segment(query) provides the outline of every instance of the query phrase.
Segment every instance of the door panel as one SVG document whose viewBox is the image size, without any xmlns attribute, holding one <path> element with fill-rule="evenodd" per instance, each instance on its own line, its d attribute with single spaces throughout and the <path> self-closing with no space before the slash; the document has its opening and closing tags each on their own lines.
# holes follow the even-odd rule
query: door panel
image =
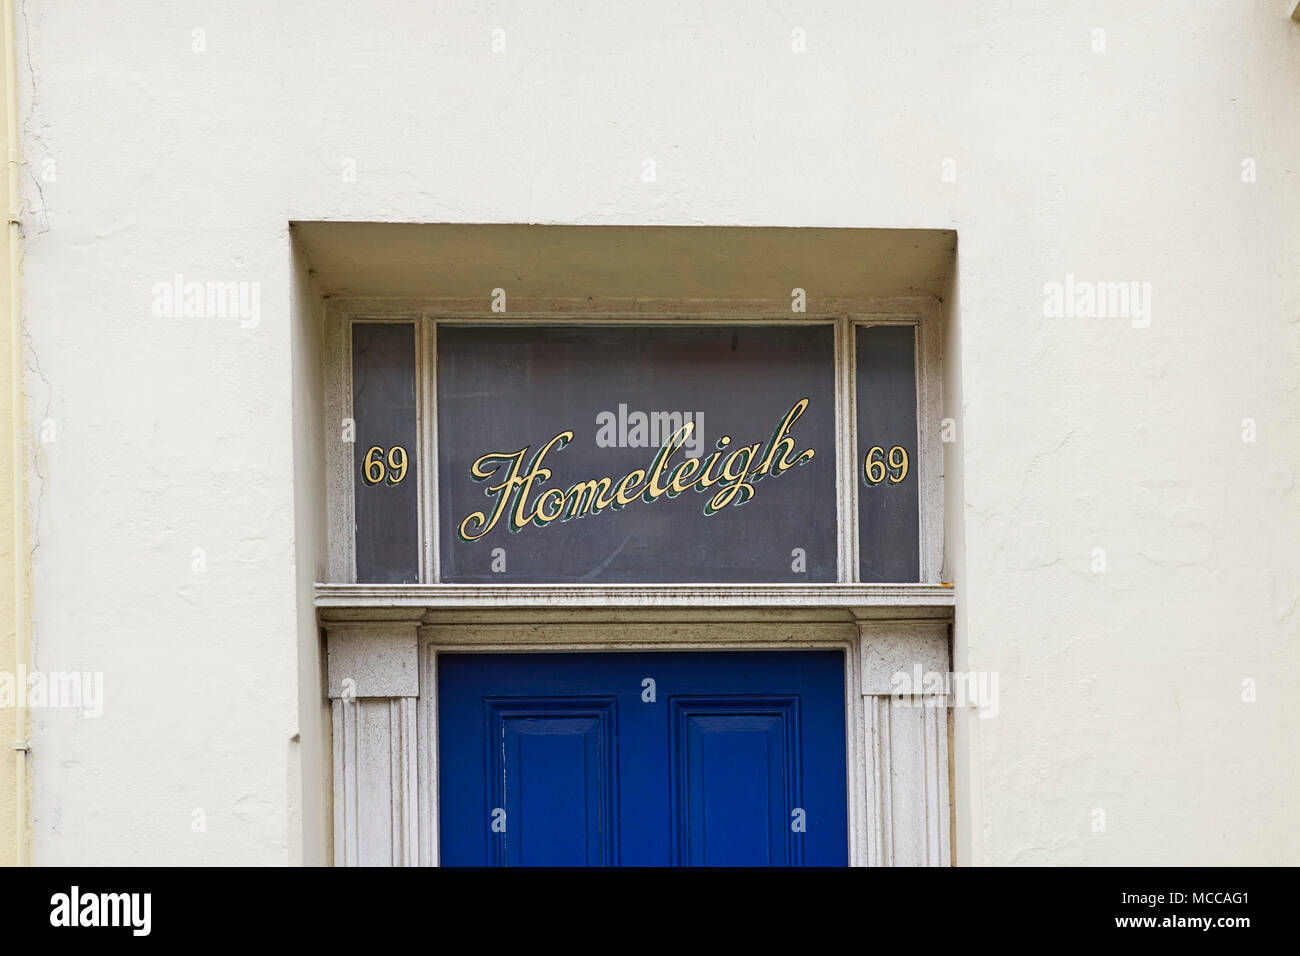
<svg viewBox="0 0 1300 956">
<path fill-rule="evenodd" d="M 452 865 L 846 865 L 848 857 L 843 653 L 836 651 L 700 652 L 479 654 L 441 653 L 439 657 L 440 863 Z"/>
<path fill-rule="evenodd" d="M 616 865 L 617 825 L 612 805 L 613 749 L 613 701 L 487 701 L 489 756 L 494 808 L 509 809 L 505 815 L 497 814 L 495 822 L 503 838 L 489 841 L 495 865 Z"/>
<path fill-rule="evenodd" d="M 798 775 L 798 698 L 748 700 L 741 698 L 716 699 L 681 697 L 671 700 L 673 715 L 672 768 L 674 773 L 673 804 L 675 864 L 745 866 L 798 865 L 798 842 L 789 817 L 802 803 Z"/>
</svg>

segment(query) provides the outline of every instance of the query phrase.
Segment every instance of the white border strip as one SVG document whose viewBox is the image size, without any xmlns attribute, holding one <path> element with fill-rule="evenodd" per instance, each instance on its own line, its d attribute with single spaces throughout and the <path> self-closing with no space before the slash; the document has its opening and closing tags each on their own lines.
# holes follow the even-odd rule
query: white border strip
<svg viewBox="0 0 1300 956">
<path fill-rule="evenodd" d="M 539 607 L 804 607 L 821 606 L 846 608 L 892 606 L 949 608 L 956 606 L 954 588 L 927 584 L 720 585 L 706 584 L 640 585 L 490 585 L 316 584 L 316 607 L 416 607 L 439 608 Z"/>
</svg>

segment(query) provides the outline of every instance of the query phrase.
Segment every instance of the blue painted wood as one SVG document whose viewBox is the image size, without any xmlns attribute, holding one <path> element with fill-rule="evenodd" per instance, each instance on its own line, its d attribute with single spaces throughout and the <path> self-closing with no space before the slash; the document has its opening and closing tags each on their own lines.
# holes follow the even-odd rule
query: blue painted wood
<svg viewBox="0 0 1300 956">
<path fill-rule="evenodd" d="M 803 804 L 800 768 L 799 697 L 769 698 L 726 697 L 713 699 L 690 696 L 671 700 L 672 740 L 674 863 L 678 865 L 779 866 L 801 864 L 803 842 L 793 828 L 792 813 Z"/>
<path fill-rule="evenodd" d="M 442 865 L 846 865 L 848 858 L 843 654 L 836 652 L 774 652 L 448 655 L 439 656 L 440 820 Z"/>
<path fill-rule="evenodd" d="M 604 700 L 487 701 L 487 763 L 493 807 L 506 810 L 504 821 L 497 815 L 499 837 L 489 841 L 490 859 L 494 865 L 617 865 L 617 822 L 612 801 L 614 722 L 614 699 Z"/>
</svg>

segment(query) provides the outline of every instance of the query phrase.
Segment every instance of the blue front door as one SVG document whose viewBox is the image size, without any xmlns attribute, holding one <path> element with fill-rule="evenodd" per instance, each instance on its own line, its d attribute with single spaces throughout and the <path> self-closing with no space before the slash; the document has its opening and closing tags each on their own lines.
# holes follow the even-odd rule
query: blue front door
<svg viewBox="0 0 1300 956">
<path fill-rule="evenodd" d="M 443 865 L 734 865 L 755 866 L 846 865 L 848 854 L 843 653 L 787 652 L 440 654 L 438 683 L 440 810 L 440 860 Z"/>
</svg>

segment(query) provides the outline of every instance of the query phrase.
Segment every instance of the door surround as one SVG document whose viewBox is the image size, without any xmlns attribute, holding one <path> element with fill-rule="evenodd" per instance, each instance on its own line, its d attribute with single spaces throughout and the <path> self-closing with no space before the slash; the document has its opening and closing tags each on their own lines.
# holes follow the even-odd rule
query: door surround
<svg viewBox="0 0 1300 956">
<path fill-rule="evenodd" d="M 815 608 L 691 609 L 444 610 L 404 607 L 320 608 L 327 643 L 328 691 L 332 714 L 334 865 L 436 865 L 438 857 L 437 656 L 447 652 L 504 653 L 812 649 L 837 649 L 845 654 L 845 722 L 850 866 L 950 865 L 949 710 L 941 695 L 892 695 L 894 674 L 949 673 L 949 615 L 946 608 Z"/>
</svg>

